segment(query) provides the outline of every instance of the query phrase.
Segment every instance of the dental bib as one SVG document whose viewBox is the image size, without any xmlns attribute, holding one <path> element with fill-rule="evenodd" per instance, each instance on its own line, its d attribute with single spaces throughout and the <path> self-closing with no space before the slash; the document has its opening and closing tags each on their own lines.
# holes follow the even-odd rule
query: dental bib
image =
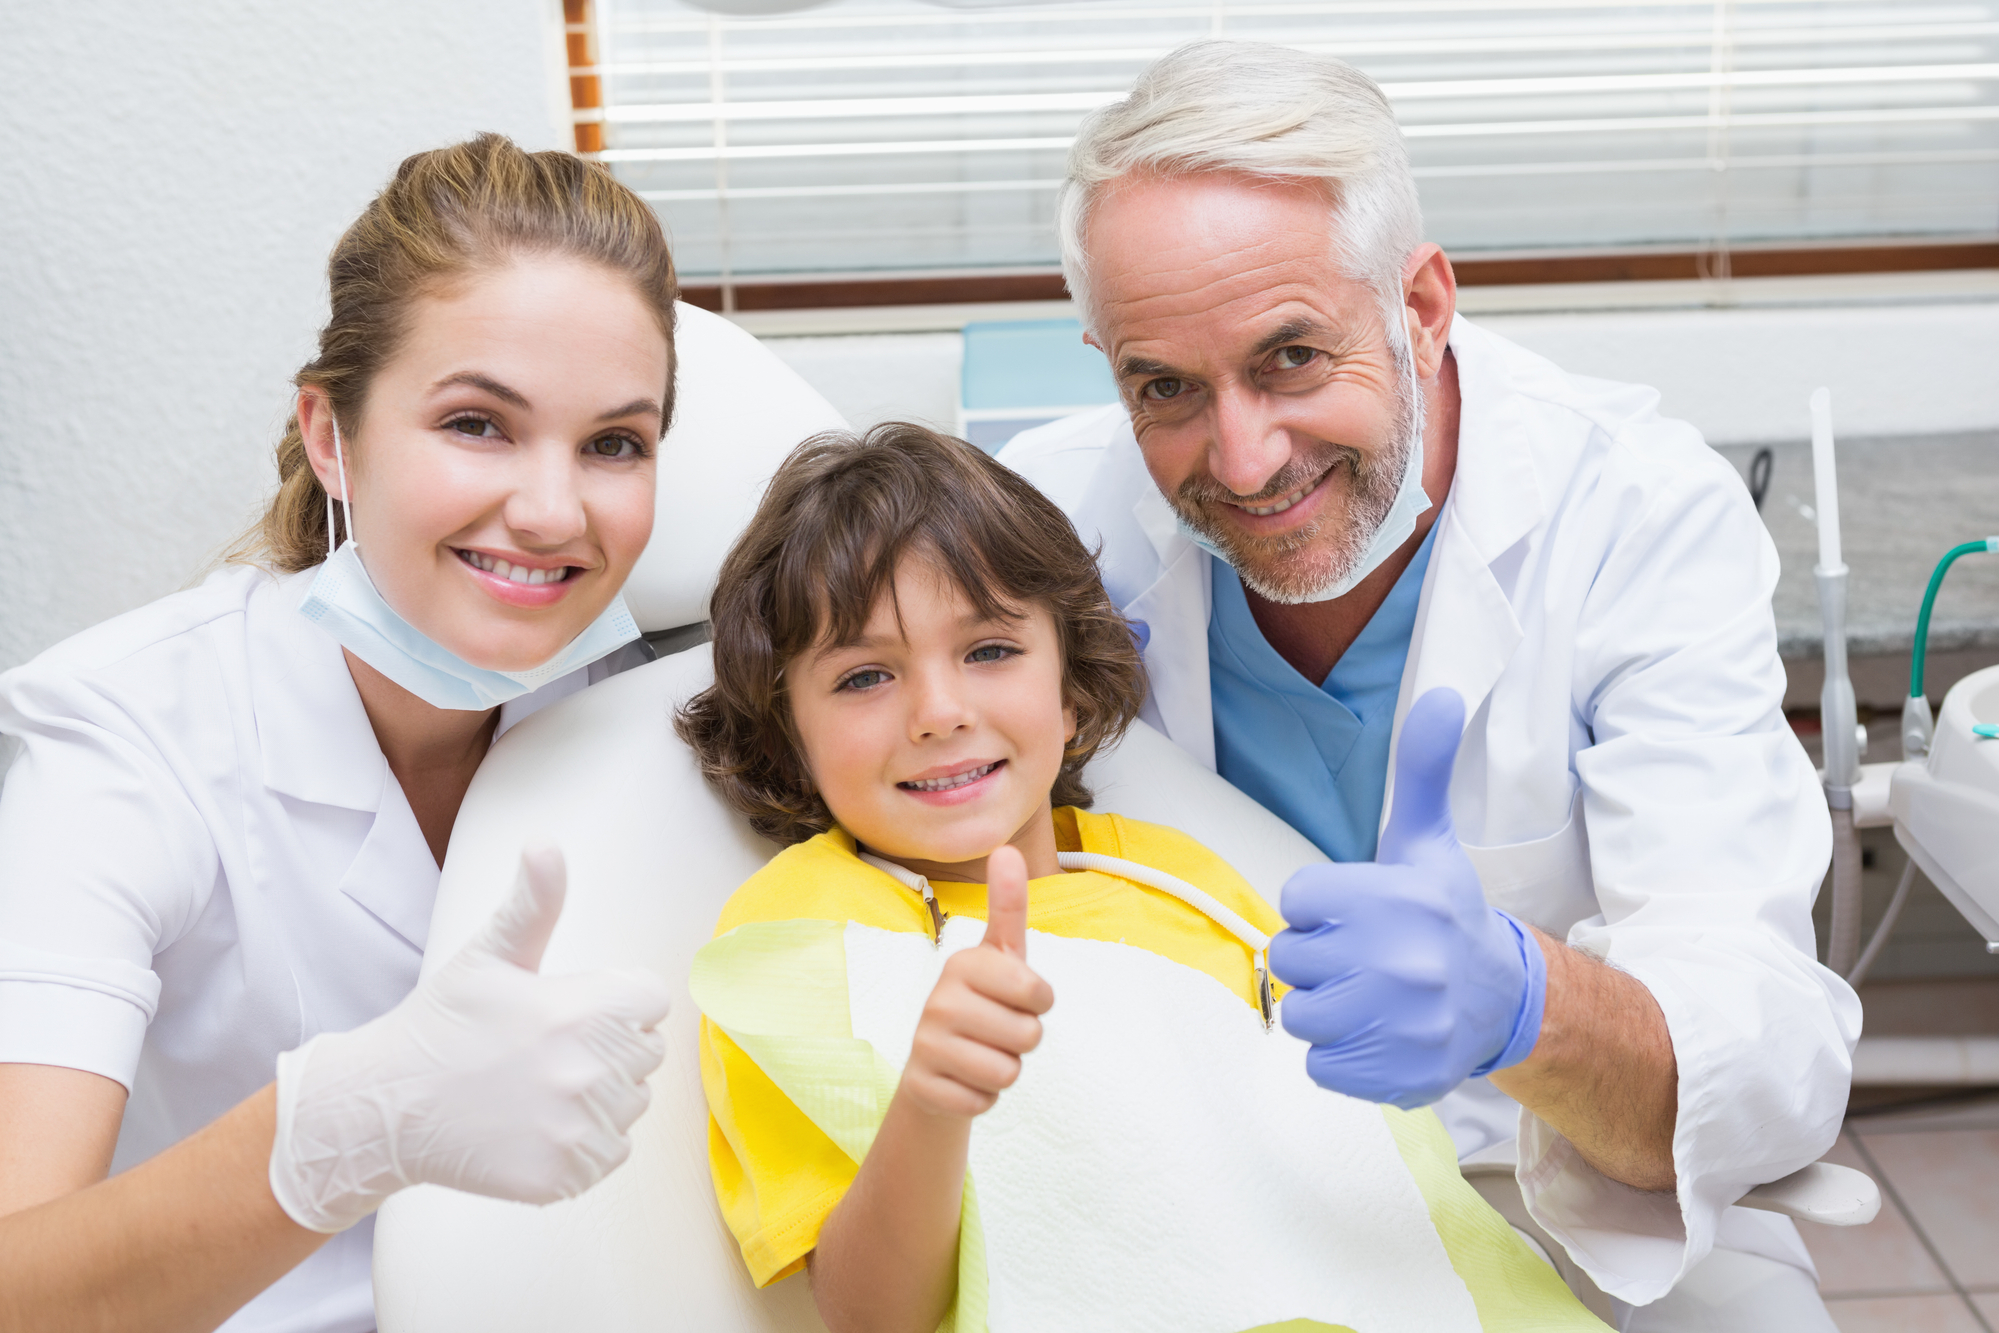
<svg viewBox="0 0 1999 1333">
<path fill-rule="evenodd" d="M 1170 1330 L 1223 1333 L 1270 1329 L 1472 1333 L 1476 1330 L 1600 1329 L 1550 1270 L 1460 1178 L 1448 1138 L 1433 1114 L 1377 1106 L 1318 1089 L 1303 1073 L 1306 1048 L 1211 975 L 1134 946 L 1027 930 L 1027 959 L 1058 997 L 1018 1080 L 972 1128 L 961 1225 L 957 1300 L 944 1326 L 955 1331 Z M 983 940 L 984 922 L 952 916 L 937 937 L 827 919 L 744 923 L 703 948 L 694 961 L 692 992 L 703 1011 L 847 1155 L 862 1159 L 893 1097 L 925 1001 L 949 955 Z"/>
</svg>

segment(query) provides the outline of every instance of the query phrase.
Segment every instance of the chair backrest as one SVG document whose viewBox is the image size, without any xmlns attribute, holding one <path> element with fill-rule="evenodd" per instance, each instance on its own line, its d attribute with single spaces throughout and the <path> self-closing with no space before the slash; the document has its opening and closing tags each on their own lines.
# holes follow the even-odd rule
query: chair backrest
<svg viewBox="0 0 1999 1333">
<path fill-rule="evenodd" d="M 798 443 L 818 432 L 845 428 L 846 423 L 822 396 L 751 335 L 719 315 L 680 302 L 676 343 L 676 401 L 673 425 L 660 446 L 655 524 L 651 540 L 625 585 L 625 598 L 641 630 L 651 633 L 705 621 L 716 574 L 730 544 L 746 525 L 778 464 Z"/>
<path fill-rule="evenodd" d="M 474 779 L 453 834 L 431 927 L 426 969 L 449 957 L 494 908 L 513 880 L 519 849 L 528 838 L 549 837 L 566 848 L 570 870 L 570 896 L 543 963 L 551 974 L 604 966 L 648 966 L 676 987 L 676 1007 L 665 1023 L 668 1059 L 652 1080 L 652 1105 L 634 1128 L 634 1154 L 626 1164 L 581 1198 L 538 1210 L 423 1186 L 392 1198 L 378 1219 L 375 1244 L 376 1309 L 382 1333 L 481 1333 L 572 1328 L 602 1333 L 675 1327 L 714 1333 L 791 1333 L 819 1328 L 805 1281 L 791 1280 L 755 1292 L 715 1203 L 706 1158 L 707 1114 L 697 1062 L 697 1012 L 685 988 L 693 953 L 708 940 L 728 894 L 774 851 L 716 798 L 670 725 L 673 709 L 711 679 L 705 645 L 610 679 L 526 719 L 501 739 Z M 1222 854 L 1269 898 L 1297 866 L 1323 859 L 1301 836 L 1141 723 L 1090 771 L 1098 807 L 1181 828 Z"/>
<path fill-rule="evenodd" d="M 602 1333 L 675 1327 L 713 1333 L 789 1333 L 820 1328 L 805 1283 L 793 1280 L 756 1293 L 715 1204 L 706 1158 L 707 1112 L 699 1077 L 696 1009 L 685 989 L 693 952 L 708 940 L 727 896 L 774 852 L 716 798 L 671 726 L 673 709 L 710 680 L 705 646 L 612 678 L 529 717 L 502 737 L 480 769 L 455 824 L 431 925 L 426 970 L 450 957 L 510 888 L 523 842 L 545 837 L 565 847 L 570 870 L 569 902 L 544 958 L 546 972 L 635 965 L 655 970 L 677 989 L 676 1007 L 663 1026 L 669 1056 L 651 1082 L 653 1103 L 635 1127 L 632 1159 L 584 1197 L 541 1210 L 424 1186 L 392 1198 L 377 1221 L 374 1259 L 378 1321 L 384 1333 L 581 1329 Z M 642 630 L 668 630 L 704 620 L 719 564 L 782 458 L 806 436 L 845 425 L 834 410 L 775 356 L 730 321 L 681 305 L 676 420 L 662 447 L 656 530 L 625 591 Z M 1295 867 L 1321 857 L 1304 839 L 1142 724 L 1091 772 L 1100 807 L 1183 828 L 1225 856 L 1270 897 Z"/>
</svg>

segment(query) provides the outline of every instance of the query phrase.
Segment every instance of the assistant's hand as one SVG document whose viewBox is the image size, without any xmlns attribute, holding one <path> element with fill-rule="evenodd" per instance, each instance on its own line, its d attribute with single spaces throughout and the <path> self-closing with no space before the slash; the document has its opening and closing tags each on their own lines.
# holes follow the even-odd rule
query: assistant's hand
<svg viewBox="0 0 1999 1333">
<path fill-rule="evenodd" d="M 270 1164 L 271 1186 L 282 1208 L 302 1226 L 324 1232 L 344 1231 L 405 1185 L 433 1183 L 488 1196 L 540 1204 L 580 1194 L 623 1161 L 631 1149 L 626 1132 L 649 1102 L 645 1078 L 663 1060 L 664 1040 L 653 1029 L 670 1007 L 666 984 L 648 971 L 608 971 L 549 978 L 537 975 L 542 955 L 565 900 L 566 870 L 560 850 L 544 847 L 524 851 L 516 888 L 478 936 L 389 1013 L 351 1032 L 322 1035 L 278 1059 L 278 1124 Z"/>
<path fill-rule="evenodd" d="M 1418 699 L 1405 719 L 1399 745 L 1393 808 L 1373 863 L 1319 864 L 1296 872 L 1282 890 L 1281 911 L 1291 927 L 1273 938 L 1268 955 L 1272 971 L 1295 989 L 1281 1002 L 1286 1031 L 1311 1043 L 1306 1069 L 1316 1083 L 1359 1098 L 1409 1108 L 1437 1101 L 1466 1077 L 1515 1064 L 1531 1052 L 1541 1026 L 1547 962 L 1528 928 L 1487 903 L 1475 871 L 1456 838 L 1449 810 L 1449 784 L 1464 721 L 1464 702 L 1454 690 L 1436 688 Z"/>
<path fill-rule="evenodd" d="M 1022 1056 L 1038 1045 L 1043 1031 L 1039 1016 L 1053 1007 L 1053 989 L 1026 964 L 1027 876 L 1020 851 L 1007 844 L 988 856 L 988 918 L 983 943 L 950 956 L 927 1001 L 915 1034 L 900 1091 L 928 1114 L 971 1118 L 986 1111 L 1019 1076 Z"/>
</svg>

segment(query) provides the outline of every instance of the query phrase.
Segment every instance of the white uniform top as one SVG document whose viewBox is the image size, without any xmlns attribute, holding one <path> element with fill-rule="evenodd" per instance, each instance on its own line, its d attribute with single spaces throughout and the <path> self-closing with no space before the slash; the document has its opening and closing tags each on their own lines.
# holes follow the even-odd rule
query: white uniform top
<svg viewBox="0 0 1999 1333">
<path fill-rule="evenodd" d="M 1468 720 L 1450 791 L 1455 824 L 1492 903 L 1637 976 L 1661 1005 L 1678 1059 L 1677 1196 L 1634 1191 L 1597 1173 L 1549 1126 L 1476 1079 L 1438 1106 L 1464 1155 L 1518 1135 L 1521 1185 L 1532 1212 L 1607 1292 L 1636 1305 L 1659 1298 L 1716 1243 L 1811 1267 L 1793 1226 L 1778 1216 L 1728 1207 L 1748 1189 L 1811 1163 L 1833 1144 L 1844 1112 L 1861 1009 L 1851 987 L 1816 962 L 1810 906 L 1831 854 L 1828 814 L 1810 762 L 1785 722 L 1771 598 L 1778 558 L 1737 474 L 1687 424 L 1660 417 L 1654 390 L 1578 377 L 1460 318 L 1450 332 L 1462 399 L 1455 480 L 1441 512 L 1402 680 L 1395 726 L 1419 694 L 1447 684 L 1464 696 Z M 1184 536 L 1149 475 L 1123 408 L 1110 407 L 1022 433 L 999 454 L 1060 504 L 1098 558 L 1114 602 L 1146 627 L 1147 719 L 1212 768 L 1215 756 L 1208 674 L 1209 557 Z"/>
<path fill-rule="evenodd" d="M 415 985 L 440 870 L 379 747 L 337 642 L 297 612 L 314 572 L 282 577 L 240 566 L 221 569 L 202 585 L 98 625 L 0 677 L 0 730 L 25 742 L 0 794 L 0 1060 L 91 1070 L 130 1090 L 112 1170 L 128 1168 L 195 1132 L 273 1079 L 276 1056 L 321 1032 L 351 1029 L 393 1008 Z M 223 1325 L 231 1333 L 362 1333 L 373 1328 L 370 1219 L 334 1239 Z M 588 682 L 581 670 L 504 709 L 502 727 Z"/>
</svg>

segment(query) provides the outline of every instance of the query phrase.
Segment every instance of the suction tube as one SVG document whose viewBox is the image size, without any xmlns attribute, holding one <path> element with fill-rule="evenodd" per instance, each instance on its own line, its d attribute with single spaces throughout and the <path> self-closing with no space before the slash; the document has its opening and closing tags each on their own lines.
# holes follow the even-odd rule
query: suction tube
<svg viewBox="0 0 1999 1333">
<path fill-rule="evenodd" d="M 1920 759 L 1926 755 L 1934 732 L 1934 719 L 1926 696 L 1925 679 L 1927 640 L 1934 603 L 1947 571 L 1961 557 L 1968 554 L 1999 551 L 1999 536 L 1960 543 L 1948 551 L 1934 569 L 1921 605 L 1913 642 L 1910 691 L 1903 708 L 1902 731 L 1904 760 Z"/>
</svg>

